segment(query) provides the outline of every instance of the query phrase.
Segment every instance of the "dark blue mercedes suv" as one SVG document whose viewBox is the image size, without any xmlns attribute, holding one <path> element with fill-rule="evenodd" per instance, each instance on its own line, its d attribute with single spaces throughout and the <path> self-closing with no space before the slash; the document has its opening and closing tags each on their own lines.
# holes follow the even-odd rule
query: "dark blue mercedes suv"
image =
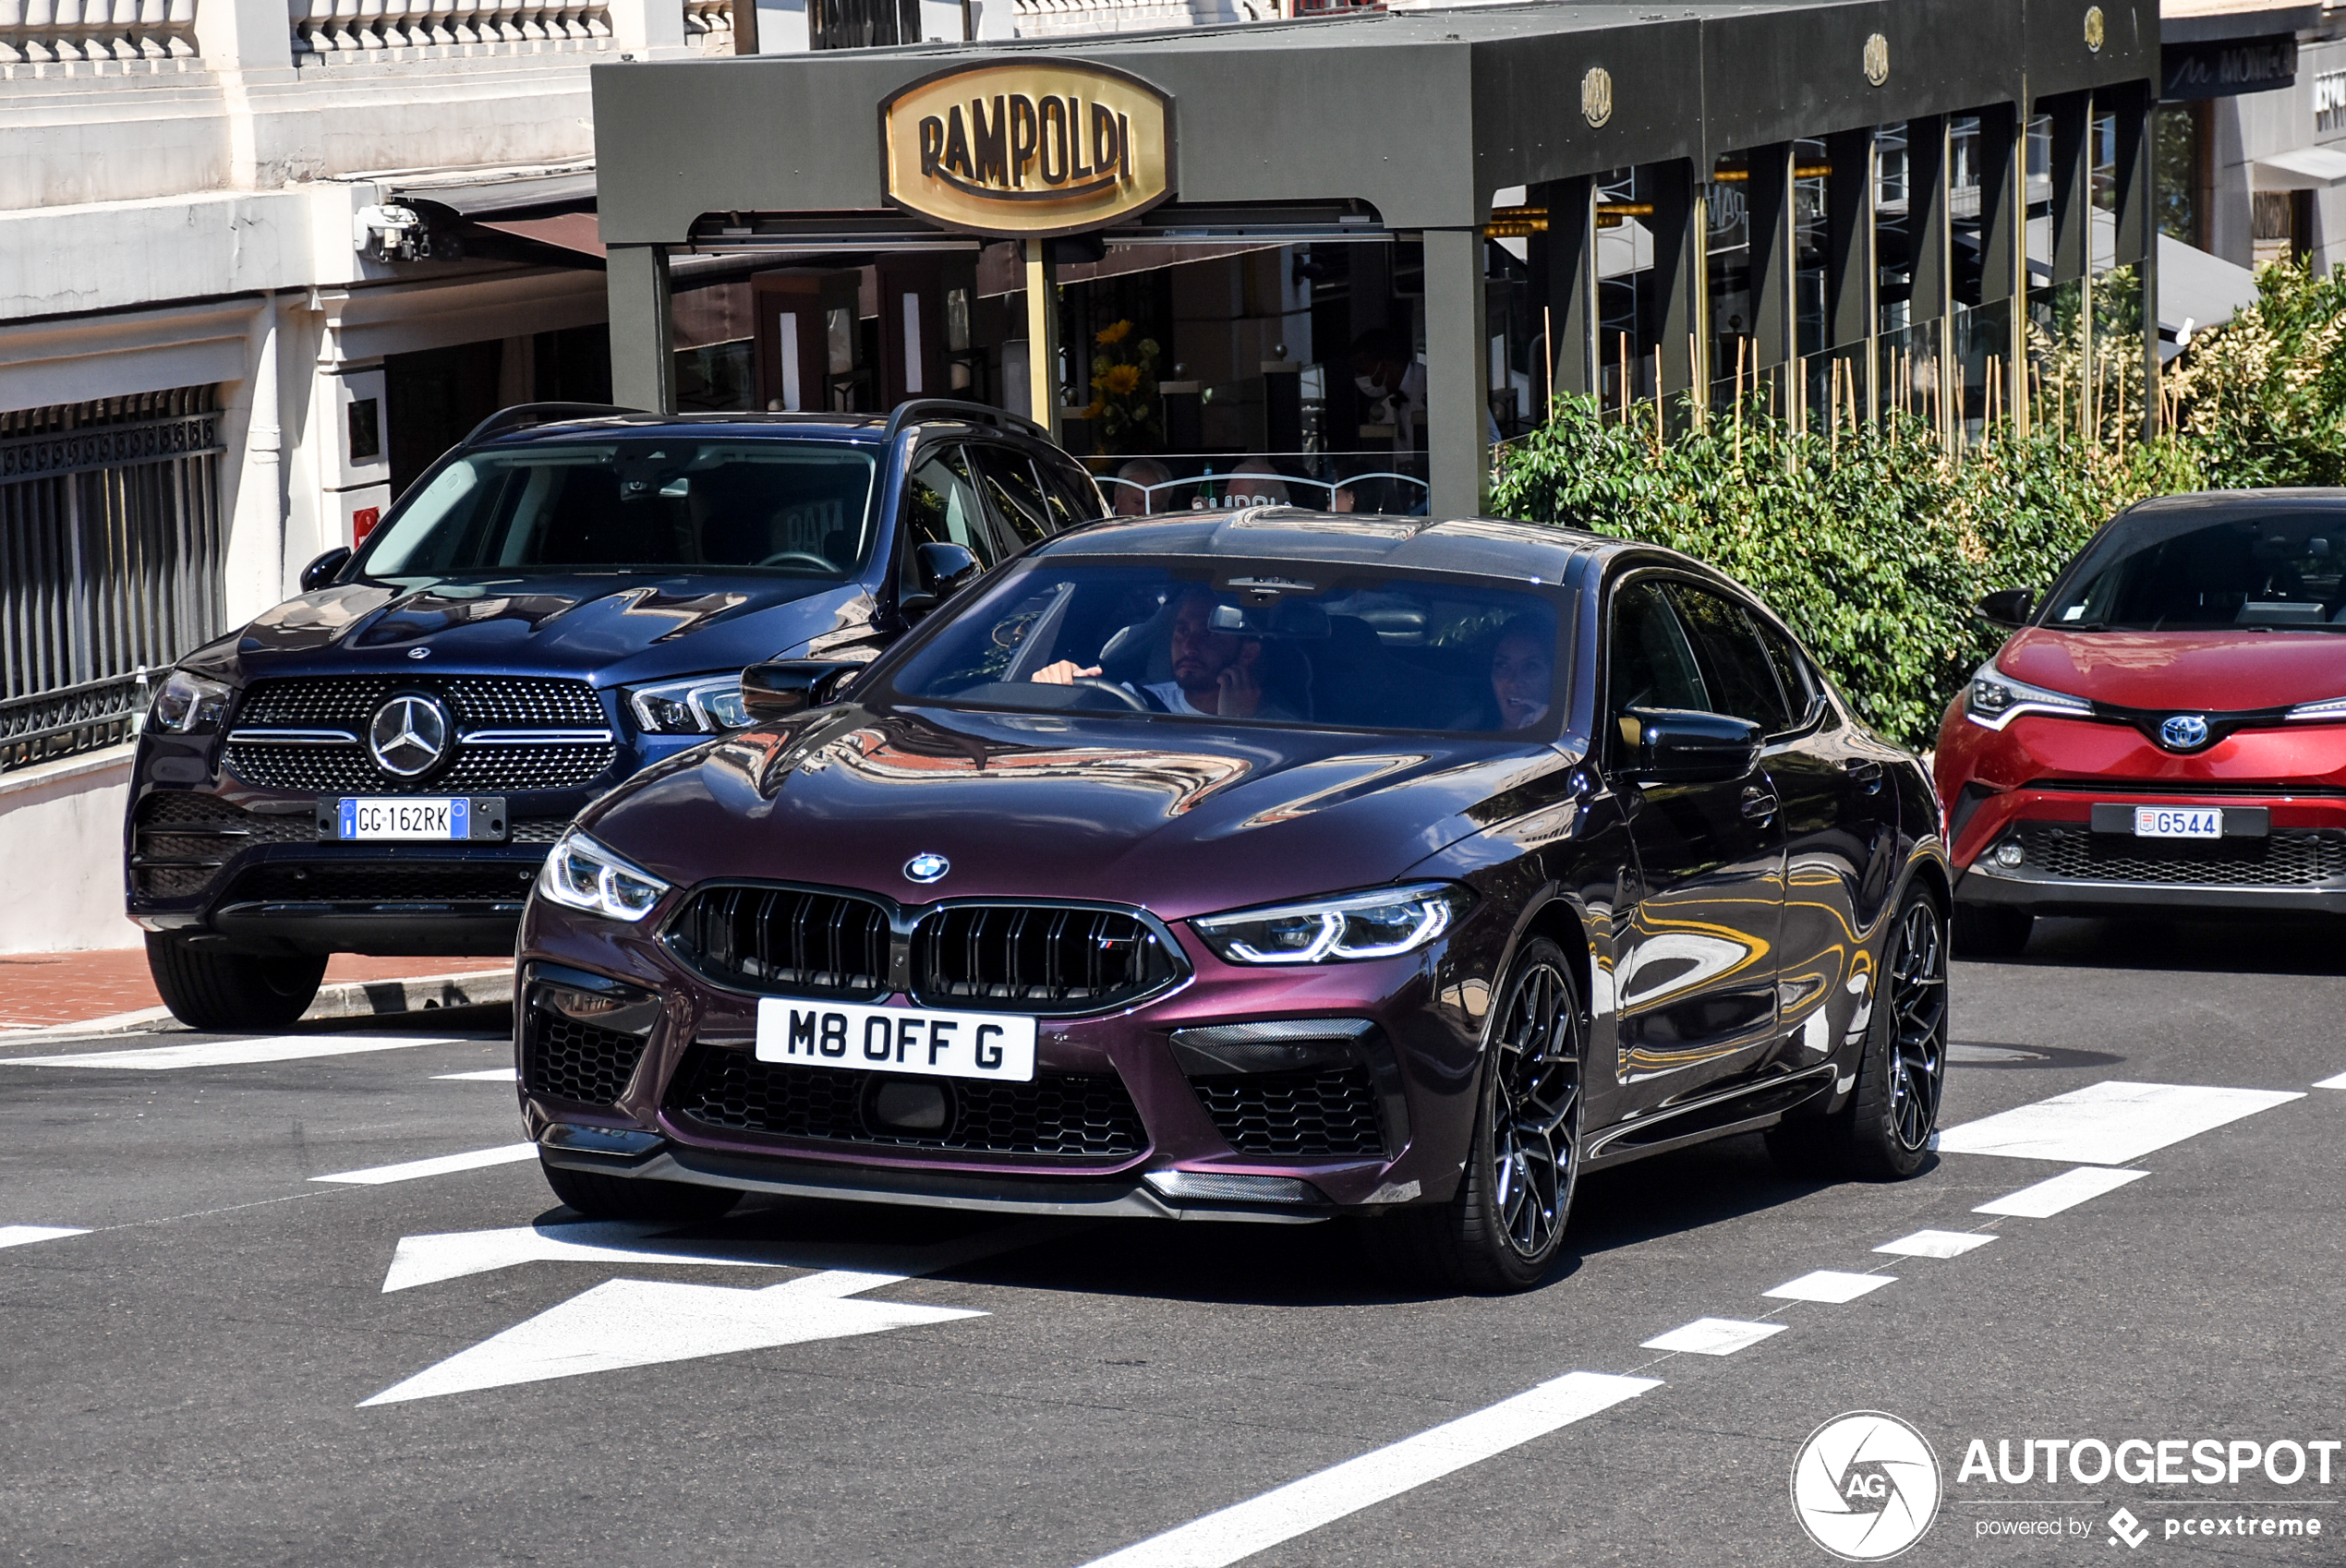
<svg viewBox="0 0 2346 1568">
<path fill-rule="evenodd" d="M 767 659 L 864 660 L 989 565 L 1106 508 L 1090 476 L 1033 424 L 993 408 L 931 400 L 882 414 L 658 416 L 598 406 L 535 404 L 495 415 L 417 479 L 357 549 L 330 550 L 302 572 L 302 594 L 185 657 L 155 697 L 140 736 L 126 829 L 127 913 L 146 929 L 151 970 L 163 1000 L 184 1022 L 212 1029 L 274 1028 L 307 1009 L 331 954 L 460 955 L 508 949 L 546 851 L 587 801 L 638 770 L 744 724 L 740 671 Z"/>
</svg>

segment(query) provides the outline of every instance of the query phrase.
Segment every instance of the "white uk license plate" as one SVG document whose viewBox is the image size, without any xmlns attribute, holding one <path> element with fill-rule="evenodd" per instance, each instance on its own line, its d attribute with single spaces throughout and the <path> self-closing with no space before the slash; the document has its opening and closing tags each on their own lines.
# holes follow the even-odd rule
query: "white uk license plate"
<svg viewBox="0 0 2346 1568">
<path fill-rule="evenodd" d="M 754 1053 L 760 1061 L 836 1068 L 901 1072 L 914 1075 L 1024 1082 L 1034 1079 L 1037 1024 L 1034 1018 L 1002 1014 L 954 1012 L 775 997 L 760 998 Z"/>
<path fill-rule="evenodd" d="M 393 797 L 390 798 L 344 798 L 338 802 L 337 838 L 347 840 L 462 840 L 471 838 L 470 798 Z"/>
<path fill-rule="evenodd" d="M 2223 833 L 2223 812 L 2217 808 L 2136 807 L 2134 811 L 2134 833 L 2136 837 L 2172 838 L 2219 838 Z"/>
</svg>

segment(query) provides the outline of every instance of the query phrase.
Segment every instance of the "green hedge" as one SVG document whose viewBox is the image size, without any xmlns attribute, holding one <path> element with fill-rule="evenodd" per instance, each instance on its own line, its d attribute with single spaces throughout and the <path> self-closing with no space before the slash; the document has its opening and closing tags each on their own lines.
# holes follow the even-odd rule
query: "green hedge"
<svg viewBox="0 0 2346 1568">
<path fill-rule="evenodd" d="M 1926 422 L 1896 416 L 1854 436 L 1797 435 L 1754 405 L 1701 431 L 1657 445 L 1650 424 L 1609 424 L 1590 399 L 1563 399 L 1552 423 L 1507 451 L 1493 481 L 1493 513 L 1663 544 L 1715 565 L 1765 597 L 1878 731 L 1912 747 L 1929 746 L 1944 706 L 2002 634 L 1971 612 L 1981 594 L 2007 586 L 2043 587 L 2109 516 L 2148 494 L 2240 485 L 2337 483 L 2346 453 L 2346 356 L 2332 353 L 2346 336 L 2346 282 L 2280 266 L 2260 276 L 2262 297 L 2230 326 L 2202 333 L 2170 383 L 2183 428 L 2148 445 L 2116 433 L 2132 417 L 2113 417 L 2102 441 L 2044 428 L 2022 439 L 2002 428 L 1959 461 L 1948 459 Z M 2074 384 L 2060 390 L 2061 406 L 2076 407 Z M 2061 344 L 2044 361 L 2058 380 Z M 2049 389 L 2038 408 L 2050 413 L 2057 392 Z"/>
</svg>

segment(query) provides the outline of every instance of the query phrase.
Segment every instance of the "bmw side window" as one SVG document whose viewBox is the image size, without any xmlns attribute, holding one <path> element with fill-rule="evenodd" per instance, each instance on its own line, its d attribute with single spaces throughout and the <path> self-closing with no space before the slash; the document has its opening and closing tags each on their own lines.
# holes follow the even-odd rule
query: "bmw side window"
<svg viewBox="0 0 2346 1568">
<path fill-rule="evenodd" d="M 1804 656 L 1774 627 L 1754 616 L 1753 623 L 1794 716 L 1792 723 L 1795 728 L 1806 725 L 1816 713 L 1820 701 L 1820 689 Z"/>
<path fill-rule="evenodd" d="M 1620 718 L 1630 707 L 1709 711 L 1713 706 L 1687 633 L 1659 581 L 1645 579 L 1631 582 L 1614 591 L 1608 643 L 1608 704 L 1617 730 Z"/>
<path fill-rule="evenodd" d="M 1022 547 L 1046 539 L 1063 525 L 1053 519 L 1050 505 L 1026 455 L 1007 446 L 986 445 L 966 449 L 983 481 L 984 488 L 1006 533 L 1016 546 Z"/>
<path fill-rule="evenodd" d="M 1759 724 L 1763 733 L 1775 734 L 1793 728 L 1793 710 L 1785 699 L 1767 654 L 1744 608 L 1719 595 L 1684 583 L 1673 585 L 1671 594 L 1694 640 L 1715 710 Z"/>
<path fill-rule="evenodd" d="M 923 591 L 914 547 L 922 543 L 952 543 L 969 549 L 983 566 L 991 567 L 1003 554 L 986 519 L 985 507 L 958 447 L 945 446 L 925 450 L 907 478 L 902 505 L 904 545 L 902 580 L 905 592 Z"/>
<path fill-rule="evenodd" d="M 1063 528 L 1108 515 L 1109 511 L 1101 497 L 1097 484 L 1087 471 L 1070 460 L 1046 453 L 1037 453 L 1034 460 L 1058 526 Z"/>
</svg>

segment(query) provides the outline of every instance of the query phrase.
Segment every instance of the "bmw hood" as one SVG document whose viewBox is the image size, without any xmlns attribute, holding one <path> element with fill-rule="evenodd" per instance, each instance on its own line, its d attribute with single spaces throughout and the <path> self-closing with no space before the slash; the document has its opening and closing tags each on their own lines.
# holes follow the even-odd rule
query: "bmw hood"
<svg viewBox="0 0 2346 1568">
<path fill-rule="evenodd" d="M 361 582 L 301 595 L 262 614 L 233 639 L 213 645 L 200 665 L 249 679 L 288 671 L 491 667 L 520 672 L 571 675 L 607 684 L 732 668 L 804 651 L 811 642 L 845 633 L 851 638 L 869 627 L 871 597 L 859 585 L 758 574 L 679 574 L 654 577 L 589 574 L 412 585 Z"/>
<path fill-rule="evenodd" d="M 2064 633 L 2050 627 L 2031 627 L 2013 635 L 1997 656 L 1998 667 L 2016 680 L 2118 707 L 2183 712 L 2253 711 L 2346 696 L 2346 633 L 2260 631 L 2165 633 L 2109 632 Z"/>
<path fill-rule="evenodd" d="M 1498 801 L 1571 764 L 1554 747 L 1442 736 L 1382 737 L 1250 727 L 846 707 L 710 743 L 650 769 L 590 812 L 586 826 L 614 850 L 679 886 L 715 878 L 751 877 L 863 888 L 912 904 L 967 896 L 1087 898 L 1143 906 L 1168 919 L 1325 891 L 1379 885 L 1503 815 Z M 922 855 L 943 858 L 949 869 L 925 882 L 908 875 L 908 863 Z"/>
</svg>

